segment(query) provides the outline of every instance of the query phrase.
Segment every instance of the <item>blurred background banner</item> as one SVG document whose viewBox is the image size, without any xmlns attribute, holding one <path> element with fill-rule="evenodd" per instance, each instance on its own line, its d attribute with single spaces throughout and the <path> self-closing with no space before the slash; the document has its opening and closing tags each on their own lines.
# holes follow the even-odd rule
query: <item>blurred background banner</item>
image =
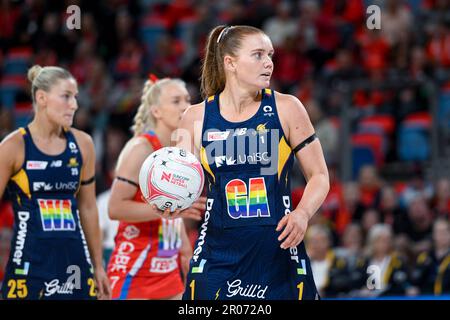
<svg viewBox="0 0 450 320">
<path fill-rule="evenodd" d="M 73 126 L 93 135 L 97 157 L 97 192 L 99 196 L 100 217 L 105 239 L 105 264 L 109 258 L 117 225 L 109 220 L 106 207 L 118 153 L 131 135 L 129 128 L 140 101 L 143 84 L 150 71 L 158 77 L 179 77 L 186 81 L 193 103 L 201 102 L 199 87 L 200 65 L 207 33 L 218 24 L 236 25 L 245 24 L 261 28 L 271 39 L 275 49 L 272 89 L 297 96 L 306 108 L 322 144 L 330 173 L 331 189 L 322 207 L 312 220 L 305 240 L 317 286 L 323 298 L 394 299 L 405 297 L 419 299 L 450 299 L 450 0 L 263 0 L 259 1 L 143 0 L 82 1 L 0 0 L 0 140 L 18 127 L 27 125 L 32 117 L 32 108 L 26 72 L 33 64 L 61 66 L 71 71 L 79 83 L 79 106 Z M 0 278 L 9 253 L 13 220 L 7 192 L 0 203 Z M 298 168 L 292 185 L 293 206 L 299 203 L 305 182 Z M 195 242 L 198 225 L 194 222 L 189 227 L 189 237 Z"/>
</svg>

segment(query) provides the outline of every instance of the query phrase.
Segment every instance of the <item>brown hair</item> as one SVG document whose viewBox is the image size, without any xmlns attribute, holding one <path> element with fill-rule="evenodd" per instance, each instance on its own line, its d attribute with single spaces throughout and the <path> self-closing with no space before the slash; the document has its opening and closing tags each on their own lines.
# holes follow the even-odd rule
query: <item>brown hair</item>
<svg viewBox="0 0 450 320">
<path fill-rule="evenodd" d="M 31 89 L 33 103 L 35 103 L 35 94 L 38 89 L 49 92 L 51 88 L 55 83 L 61 79 L 75 79 L 72 74 L 68 71 L 60 67 L 54 66 L 50 66 L 42 67 L 39 65 L 34 65 L 29 69 L 27 74 L 28 78 L 32 85 L 32 91 Z"/>
<path fill-rule="evenodd" d="M 163 89 L 166 85 L 174 83 L 178 84 L 185 87 L 186 86 L 185 82 L 180 79 L 165 78 L 155 81 L 151 80 L 147 80 L 144 86 L 141 98 L 141 103 L 134 118 L 134 122 L 131 129 L 136 137 L 141 134 L 147 130 L 152 128 L 156 125 L 156 121 L 152 114 L 150 110 L 151 106 L 157 106 Z"/>
<path fill-rule="evenodd" d="M 264 33 L 263 31 L 255 27 L 243 25 L 235 26 L 229 26 L 221 25 L 214 28 L 209 34 L 205 49 L 205 55 L 202 63 L 201 86 L 201 92 L 204 99 L 219 92 L 223 91 L 226 82 L 223 61 L 225 55 L 236 56 L 236 52 L 241 46 L 242 41 L 244 37 L 251 34 Z"/>
</svg>

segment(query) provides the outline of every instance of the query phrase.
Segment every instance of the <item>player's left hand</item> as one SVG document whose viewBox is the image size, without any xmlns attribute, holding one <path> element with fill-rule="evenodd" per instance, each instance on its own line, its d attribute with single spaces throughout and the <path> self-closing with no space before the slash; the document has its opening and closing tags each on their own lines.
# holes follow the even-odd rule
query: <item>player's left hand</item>
<svg viewBox="0 0 450 320">
<path fill-rule="evenodd" d="M 111 290 L 109 278 L 108 278 L 106 273 L 103 267 L 95 269 L 94 275 L 96 283 L 97 292 L 97 296 L 98 300 L 110 300 L 111 298 Z"/>
<path fill-rule="evenodd" d="M 280 221 L 277 226 L 276 231 L 280 231 L 284 228 L 283 232 L 279 235 L 278 240 L 283 241 L 280 247 L 284 249 L 295 247 L 303 240 L 308 224 L 309 219 L 307 213 L 299 209 L 297 209 L 284 216 Z"/>
</svg>

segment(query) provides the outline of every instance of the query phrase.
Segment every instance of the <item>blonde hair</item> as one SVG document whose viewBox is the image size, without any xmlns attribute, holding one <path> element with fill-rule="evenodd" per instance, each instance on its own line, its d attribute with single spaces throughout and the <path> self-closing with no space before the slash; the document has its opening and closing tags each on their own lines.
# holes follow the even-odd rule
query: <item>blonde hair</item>
<svg viewBox="0 0 450 320">
<path fill-rule="evenodd" d="M 147 130 L 154 128 L 156 124 L 156 120 L 153 115 L 151 111 L 151 106 L 158 106 L 160 101 L 159 101 L 162 91 L 164 87 L 170 84 L 178 84 L 186 88 L 186 85 L 184 81 L 180 79 L 176 78 L 165 78 L 156 81 L 148 80 L 145 82 L 141 98 L 141 103 L 135 115 L 133 125 L 131 129 L 135 136 L 137 136 L 143 133 Z"/>
<path fill-rule="evenodd" d="M 368 233 L 367 237 L 366 254 L 369 256 L 373 255 L 374 244 L 377 239 L 382 235 L 384 234 L 388 235 L 392 238 L 393 237 L 393 233 L 392 228 L 390 225 L 382 223 L 378 223 L 371 227 Z"/>
<path fill-rule="evenodd" d="M 222 25 L 214 28 L 210 33 L 207 40 L 205 51 L 205 56 L 202 63 L 201 74 L 201 91 L 203 98 L 206 98 L 224 90 L 226 81 L 223 60 L 226 55 L 236 56 L 236 52 L 241 46 L 244 36 L 252 34 L 265 34 L 263 31 L 255 27 L 242 25 L 238 26 L 228 26 Z"/>
<path fill-rule="evenodd" d="M 34 65 L 29 69 L 27 74 L 28 78 L 32 85 L 31 92 L 33 104 L 35 104 L 35 95 L 37 90 L 42 90 L 46 92 L 49 92 L 52 86 L 56 84 L 59 80 L 64 79 L 75 79 L 72 74 L 68 71 L 60 67 L 54 66 L 48 66 L 42 67 L 39 65 Z"/>
<path fill-rule="evenodd" d="M 320 234 L 324 235 L 327 239 L 328 240 L 330 245 L 331 245 L 332 241 L 332 235 L 329 229 L 329 228 L 324 225 L 320 224 L 313 224 L 315 225 L 311 225 L 307 230 L 305 238 L 308 240 L 310 240 L 314 237 Z"/>
</svg>

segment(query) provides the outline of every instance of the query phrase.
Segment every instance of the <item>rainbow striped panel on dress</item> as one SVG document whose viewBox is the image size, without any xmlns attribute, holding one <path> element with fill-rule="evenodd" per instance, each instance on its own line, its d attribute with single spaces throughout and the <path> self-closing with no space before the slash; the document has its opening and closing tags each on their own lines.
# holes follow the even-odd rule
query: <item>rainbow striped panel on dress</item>
<svg viewBox="0 0 450 320">
<path fill-rule="evenodd" d="M 240 179 L 234 179 L 228 182 L 226 186 L 226 196 L 228 207 L 228 214 L 234 219 L 243 218 L 266 217 L 270 217 L 270 212 L 268 204 L 267 193 L 264 178 L 261 177 L 257 178 L 251 178 L 249 181 L 249 191 L 247 195 L 247 186 L 245 182 Z"/>
<path fill-rule="evenodd" d="M 38 199 L 43 229 L 45 231 L 72 231 L 76 229 L 71 207 L 71 201 L 67 199 L 66 200 L 44 199 Z"/>
</svg>

